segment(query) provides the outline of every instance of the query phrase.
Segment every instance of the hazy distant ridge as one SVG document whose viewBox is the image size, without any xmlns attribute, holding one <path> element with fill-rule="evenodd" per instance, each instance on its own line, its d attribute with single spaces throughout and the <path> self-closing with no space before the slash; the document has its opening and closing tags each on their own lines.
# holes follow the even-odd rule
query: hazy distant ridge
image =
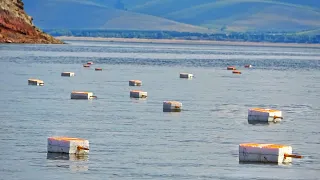
<svg viewBox="0 0 320 180">
<path fill-rule="evenodd" d="M 144 30 L 160 30 L 179 31 L 202 32 L 210 31 L 214 32 L 225 31 L 223 32 L 233 31 L 237 32 L 250 31 L 299 31 L 320 28 L 320 1 L 316 0 L 300 1 L 302 0 L 282 0 L 278 1 L 264 0 L 62 0 L 24 0 L 27 12 L 33 16 L 35 24 L 43 28 L 96 29 L 121 29 Z"/>
</svg>

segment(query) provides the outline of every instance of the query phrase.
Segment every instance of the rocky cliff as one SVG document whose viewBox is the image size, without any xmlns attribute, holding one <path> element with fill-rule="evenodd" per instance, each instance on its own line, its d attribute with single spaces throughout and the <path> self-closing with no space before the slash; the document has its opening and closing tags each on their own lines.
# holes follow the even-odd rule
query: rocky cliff
<svg viewBox="0 0 320 180">
<path fill-rule="evenodd" d="M 33 25 L 32 21 L 32 17 L 27 15 L 24 10 L 24 5 L 22 0 L 0 0 L 0 43 L 31 43 L 54 44 L 59 44 L 64 43 L 56 39 L 49 35 L 44 33 Z"/>
</svg>

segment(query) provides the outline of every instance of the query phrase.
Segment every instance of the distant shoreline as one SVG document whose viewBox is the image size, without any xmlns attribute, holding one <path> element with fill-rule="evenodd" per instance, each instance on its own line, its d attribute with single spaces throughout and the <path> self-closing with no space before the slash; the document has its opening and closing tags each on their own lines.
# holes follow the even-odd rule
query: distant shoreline
<svg viewBox="0 0 320 180">
<path fill-rule="evenodd" d="M 190 44 L 211 45 L 228 45 L 249 46 L 270 46 L 291 47 L 307 47 L 320 48 L 320 44 L 309 44 L 287 43 L 281 43 L 259 42 L 240 42 L 226 41 L 196 40 L 192 40 L 170 39 L 156 39 L 124 38 L 113 38 L 91 37 L 85 37 L 63 36 L 58 36 L 54 38 L 64 41 L 73 40 L 94 41 L 116 42 L 120 42 L 139 43 L 152 43 L 173 44 Z"/>
</svg>

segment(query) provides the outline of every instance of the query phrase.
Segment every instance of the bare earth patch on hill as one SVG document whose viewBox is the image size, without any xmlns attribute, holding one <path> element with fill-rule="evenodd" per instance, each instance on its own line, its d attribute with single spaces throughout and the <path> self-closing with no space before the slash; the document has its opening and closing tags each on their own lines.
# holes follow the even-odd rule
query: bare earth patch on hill
<svg viewBox="0 0 320 180">
<path fill-rule="evenodd" d="M 20 0 L 1 0 L 0 3 L 0 43 L 39 43 L 52 44 L 50 43 L 58 44 L 62 44 L 62 41 L 56 39 L 49 35 L 44 33 L 35 27 L 32 23 L 32 17 L 28 16 L 24 11 L 24 3 Z"/>
</svg>

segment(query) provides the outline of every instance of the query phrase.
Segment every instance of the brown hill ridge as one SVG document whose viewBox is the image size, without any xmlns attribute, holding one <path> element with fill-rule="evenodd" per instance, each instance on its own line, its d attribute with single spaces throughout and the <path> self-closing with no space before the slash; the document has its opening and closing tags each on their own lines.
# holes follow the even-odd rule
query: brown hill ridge
<svg viewBox="0 0 320 180">
<path fill-rule="evenodd" d="M 33 25 L 32 21 L 32 17 L 27 15 L 24 10 L 24 5 L 22 0 L 0 0 L 0 43 L 25 43 L 58 44 L 62 44 L 63 42 L 54 38 L 49 35 L 44 33 Z"/>
</svg>

